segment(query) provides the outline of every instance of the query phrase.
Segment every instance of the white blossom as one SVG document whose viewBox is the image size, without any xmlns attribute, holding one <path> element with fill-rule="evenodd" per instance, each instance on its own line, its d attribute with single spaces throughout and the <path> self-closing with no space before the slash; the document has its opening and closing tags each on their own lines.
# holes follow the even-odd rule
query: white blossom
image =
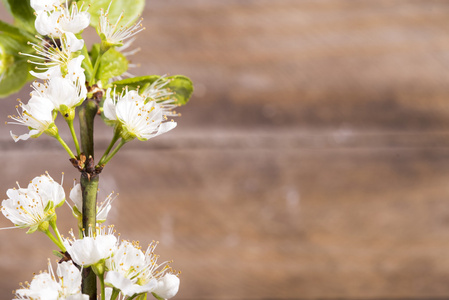
<svg viewBox="0 0 449 300">
<path fill-rule="evenodd" d="M 160 297 L 165 299 L 169 299 L 175 296 L 177 293 L 179 289 L 180 281 L 179 277 L 173 274 L 166 274 L 161 278 L 157 281 L 157 285 L 156 287 L 152 292 L 156 294 Z"/>
<path fill-rule="evenodd" d="M 108 270 L 106 277 L 105 282 L 120 290 L 124 295 L 131 296 L 135 294 L 150 292 L 157 286 L 157 280 L 155 279 L 150 280 L 144 284 L 139 283 L 139 276 L 146 266 L 145 254 L 140 250 L 137 244 L 133 244 L 127 241 L 122 241 L 122 242 L 115 252 L 113 257 L 109 258 L 106 262 L 106 266 Z"/>
<path fill-rule="evenodd" d="M 126 135 L 132 138 L 136 137 L 140 140 L 147 140 L 169 131 L 175 128 L 177 124 L 176 122 L 162 122 L 165 121 L 163 108 L 154 101 L 147 102 L 141 101 L 132 97 L 128 97 L 118 102 L 116 106 L 116 111 L 117 119 L 121 122 Z"/>
<path fill-rule="evenodd" d="M 81 273 L 75 265 L 70 261 L 68 262 L 63 262 L 59 264 L 57 270 L 57 274 L 60 279 L 61 291 L 64 296 L 75 295 L 81 295 Z M 83 298 L 85 297 L 87 296 L 83 296 Z"/>
<path fill-rule="evenodd" d="M 35 82 L 33 84 L 34 91 L 30 94 L 49 100 L 53 104 L 53 108 L 64 114 L 64 111 L 72 109 L 82 104 L 87 95 L 87 90 L 84 81 L 82 83 L 80 79 L 74 81 L 68 77 L 63 77 L 55 76 L 43 83 Z"/>
<path fill-rule="evenodd" d="M 130 140 L 137 137 L 140 140 L 147 140 L 169 131 L 176 127 L 176 122 L 164 122 L 166 118 L 163 107 L 155 101 L 146 102 L 144 97 L 140 96 L 137 91 L 133 90 L 129 91 L 127 90 L 123 91 L 121 95 L 117 96 L 114 92 L 112 97 L 108 94 L 112 91 L 108 89 L 106 99 L 104 103 L 104 114 L 106 119 L 122 126 L 122 137 L 126 140 Z"/>
<path fill-rule="evenodd" d="M 8 199 L 2 201 L 2 205 L 1 210 L 4 216 L 10 220 L 16 227 L 23 228 L 30 228 L 30 232 L 36 231 L 43 222 L 48 221 L 55 215 L 54 209 L 62 205 L 65 199 L 65 194 L 61 185 L 53 180 L 48 173 L 34 178 L 29 184 L 27 188 L 9 189 L 7 191 Z"/>
<path fill-rule="evenodd" d="M 129 23 L 125 25 L 120 25 L 120 24 L 124 17 L 123 11 L 113 25 L 108 18 L 109 12 L 109 6 L 106 12 L 102 8 L 101 11 L 97 32 L 100 36 L 104 42 L 110 45 L 123 45 L 123 41 L 127 39 L 132 37 L 141 31 L 145 29 L 142 25 L 142 18 L 137 23 L 133 24 Z"/>
<path fill-rule="evenodd" d="M 82 239 L 75 239 L 72 235 L 72 239 L 64 239 L 63 243 L 67 251 L 70 255 L 73 261 L 77 264 L 84 267 L 100 263 L 111 256 L 116 249 L 117 239 L 114 234 L 113 228 L 98 227 L 95 229 L 89 228 L 89 234 Z"/>
<path fill-rule="evenodd" d="M 113 93 L 111 88 L 108 88 L 106 92 L 106 98 L 103 105 L 103 109 L 104 115 L 107 120 L 111 121 L 115 124 L 118 120 L 117 121 L 116 110 L 116 105 L 119 100 L 123 98 L 124 94 L 122 91 L 122 95 L 118 96 L 117 96 L 115 87 Z"/>
<path fill-rule="evenodd" d="M 164 87 L 170 82 L 170 79 L 166 79 L 165 75 L 160 77 L 156 80 L 142 92 L 142 96 L 146 97 L 146 101 L 156 101 L 158 102 L 166 100 L 174 93 L 168 89 Z"/>
<path fill-rule="evenodd" d="M 48 11 L 46 12 L 52 11 L 58 6 L 61 4 L 61 0 L 31 0 L 30 3 L 31 7 L 38 13 L 42 12 L 43 11 Z"/>
<path fill-rule="evenodd" d="M 59 288 L 59 284 L 55 280 L 54 276 L 53 276 L 48 273 L 42 273 L 35 276 L 31 282 L 28 288 L 24 288 L 22 289 L 16 290 L 16 295 L 18 298 L 15 299 L 25 299 L 54 300 L 58 300 Z"/>
<path fill-rule="evenodd" d="M 72 2 L 71 11 L 66 0 L 66 6 L 62 5 L 53 5 L 54 10 L 37 10 L 36 12 L 35 29 L 42 35 L 47 35 L 55 38 L 59 38 L 65 33 L 69 32 L 75 34 L 79 33 L 89 25 L 90 21 L 90 14 L 86 11 L 82 11 L 82 5 L 79 9 L 76 2 Z"/>
<path fill-rule="evenodd" d="M 52 177 L 47 173 L 46 174 L 36 177 L 30 182 L 28 186 L 28 190 L 34 190 L 40 197 L 45 204 L 52 202 L 54 207 L 60 207 L 64 203 L 65 199 L 65 193 L 63 188 L 62 183 L 60 184 L 54 181 Z"/>
<path fill-rule="evenodd" d="M 176 294 L 179 287 L 179 279 L 172 268 L 168 265 L 170 262 L 157 263 L 159 256 L 154 253 L 157 243 L 155 242 L 151 243 L 145 252 L 143 252 L 137 241 L 132 243 L 123 240 L 114 255 L 106 261 L 106 266 L 108 270 L 105 281 L 109 285 L 121 290 L 124 295 L 131 296 L 137 294 L 155 292 L 159 297 L 170 298 Z"/>
<path fill-rule="evenodd" d="M 173 96 L 174 94 L 170 89 L 165 86 L 170 83 L 171 79 L 167 79 L 165 75 L 160 77 L 156 80 L 148 87 L 142 92 L 142 96 L 144 97 L 146 102 L 150 101 L 154 101 L 160 105 L 163 110 L 163 114 L 166 116 L 180 116 L 173 109 L 177 107 L 176 100 Z"/>
<path fill-rule="evenodd" d="M 158 243 L 153 241 L 146 250 L 145 254 L 146 266 L 141 273 L 139 279 L 142 285 L 155 279 L 157 280 L 157 284 L 155 288 L 152 292 L 156 293 L 159 296 L 167 299 L 173 297 L 177 292 L 179 288 L 179 279 L 174 279 L 181 273 L 175 271 L 168 265 L 173 261 L 166 261 L 162 263 L 158 264 L 158 260 L 159 256 L 154 253 L 154 251 Z"/>
<path fill-rule="evenodd" d="M 12 124 L 22 125 L 30 128 L 30 132 L 25 134 L 19 135 L 13 134 L 12 131 L 10 133 L 15 142 L 22 140 L 26 140 L 31 137 L 35 138 L 39 136 L 44 132 L 48 132 L 51 128 L 55 128 L 52 113 L 54 107 L 52 103 L 48 99 L 41 97 L 37 95 L 33 95 L 32 97 L 26 105 L 21 102 L 16 106 L 17 116 L 13 115 L 7 116 L 14 121 L 7 123 Z M 20 107 L 22 111 L 20 113 L 19 108 Z"/>
<path fill-rule="evenodd" d="M 27 288 L 25 287 L 16 291 L 16 299 L 49 300 L 88 300 L 89 296 L 81 294 L 81 273 L 76 266 L 75 267 L 71 261 L 58 264 L 56 277 L 50 262 L 48 264 L 48 271 L 35 276 Z"/>
<path fill-rule="evenodd" d="M 53 39 L 50 40 L 42 39 L 40 44 L 30 43 L 37 54 L 19 53 L 32 58 L 34 60 L 28 60 L 28 62 L 36 65 L 35 69 L 42 72 L 29 71 L 32 75 L 40 79 L 49 79 L 55 76 L 64 77 L 68 76 L 73 82 L 77 78 L 84 83 L 85 79 L 84 70 L 81 66 L 84 56 L 82 55 L 76 56 L 76 52 L 82 49 L 84 44 L 84 40 L 78 40 L 73 33 L 66 33 L 61 38 L 59 44 Z"/>
</svg>

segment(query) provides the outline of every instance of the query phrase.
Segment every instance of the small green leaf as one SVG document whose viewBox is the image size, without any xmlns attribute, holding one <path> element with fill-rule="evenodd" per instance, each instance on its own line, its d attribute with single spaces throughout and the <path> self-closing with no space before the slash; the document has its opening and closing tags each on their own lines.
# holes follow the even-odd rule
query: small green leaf
<svg viewBox="0 0 449 300">
<path fill-rule="evenodd" d="M 37 231 L 38 230 L 38 226 L 36 225 L 33 226 L 29 228 L 29 230 L 25 233 L 27 234 L 31 234 Z"/>
<path fill-rule="evenodd" d="M 11 55 L 16 57 L 23 58 L 23 57 L 19 55 L 19 51 L 20 51 L 25 48 L 19 40 L 18 42 L 15 38 L 8 34 L 1 32 L 0 35 L 0 47 L 1 45 L 0 55 L 4 53 Z M 0 67 L 1 69 L 1 64 Z"/>
<path fill-rule="evenodd" d="M 124 73 L 128 70 L 128 61 L 124 55 L 116 50 L 111 48 L 107 52 L 103 54 L 97 74 L 98 79 L 102 81 L 105 85 L 111 78 L 122 75 Z"/>
<path fill-rule="evenodd" d="M 55 250 L 52 251 L 54 255 L 61 259 L 65 258 L 64 254 L 59 251 Z"/>
<path fill-rule="evenodd" d="M 176 105 L 185 105 L 189 100 L 193 92 L 193 84 L 191 80 L 187 77 L 182 75 L 175 75 L 167 77 L 161 80 L 167 80 L 171 81 L 164 87 L 170 89 L 173 93 L 172 97 L 177 100 Z M 130 89 L 136 89 L 140 87 L 142 92 L 153 83 L 161 77 L 157 75 L 151 75 L 147 76 L 144 76 L 129 78 L 111 83 L 117 86 L 117 91 L 121 91 L 123 88 L 127 87 Z"/>
<path fill-rule="evenodd" d="M 161 77 L 158 75 L 149 75 L 147 76 L 143 76 L 135 77 L 113 82 L 112 85 L 116 85 L 117 87 L 117 91 L 121 91 L 123 88 L 127 87 L 130 89 L 136 89 L 139 87 L 141 88 L 147 85 L 150 85 L 158 79 Z"/>
<path fill-rule="evenodd" d="M 44 211 L 47 212 L 49 210 L 54 208 L 54 202 L 50 200 L 50 202 L 49 200 L 46 206 L 45 205 Z"/>
<path fill-rule="evenodd" d="M 18 54 L 18 50 L 22 45 L 12 37 L 4 33 L 0 33 L 0 97 L 5 97 L 20 90 L 27 81 L 30 68 L 26 61 L 26 59 Z"/>
<path fill-rule="evenodd" d="M 34 25 L 35 19 L 34 11 L 30 4 L 30 0 L 5 0 L 8 2 L 10 11 L 13 16 L 18 27 L 22 27 L 30 32 L 36 32 Z"/>
<path fill-rule="evenodd" d="M 176 76 L 171 76 L 167 78 L 171 81 L 165 86 L 170 89 L 174 94 L 173 96 L 177 99 L 177 104 L 180 105 L 184 105 L 189 101 L 191 96 L 193 92 L 193 84 L 191 80 L 187 77 L 182 75 L 174 75 Z"/>
<path fill-rule="evenodd" d="M 30 32 L 26 31 L 14 26 L 0 20 L 0 31 L 13 37 L 18 41 L 25 44 L 29 41 L 36 41 L 36 39 Z"/>
<path fill-rule="evenodd" d="M 99 43 L 95 43 L 94 45 L 93 43 L 90 53 L 89 52 L 90 56 L 92 62 L 95 63 L 97 59 L 100 52 L 100 45 Z"/>
<path fill-rule="evenodd" d="M 145 4 L 145 0 L 123 0 L 117 1 L 105 0 L 79 0 L 80 3 L 85 2 L 85 5 L 90 5 L 88 11 L 91 15 L 91 25 L 96 28 L 98 25 L 100 13 L 100 8 L 107 12 L 108 6 L 109 8 L 108 19 L 111 24 L 115 24 L 117 20 L 123 12 L 123 18 L 120 23 L 119 27 L 124 26 L 130 25 L 137 20 L 138 17 L 142 14 Z"/>
<path fill-rule="evenodd" d="M 82 212 L 80 212 L 76 206 L 73 206 L 72 211 L 73 216 L 79 220 L 83 221 L 82 220 Z"/>
</svg>

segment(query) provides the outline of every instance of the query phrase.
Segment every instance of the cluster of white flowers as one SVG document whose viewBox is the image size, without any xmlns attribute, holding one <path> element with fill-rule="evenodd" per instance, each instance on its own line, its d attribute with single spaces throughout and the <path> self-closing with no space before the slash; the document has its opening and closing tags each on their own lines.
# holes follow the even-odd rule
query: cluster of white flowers
<svg viewBox="0 0 449 300">
<path fill-rule="evenodd" d="M 48 264 L 48 272 L 44 272 L 34 277 L 29 285 L 25 286 L 21 289 L 16 290 L 16 298 L 13 300 L 33 299 L 58 300 L 88 300 L 89 296 L 81 294 L 81 279 L 82 279 L 80 270 L 70 261 L 58 263 L 56 277 L 50 262 Z"/>
<path fill-rule="evenodd" d="M 72 261 L 58 263 L 57 267 L 56 276 L 55 275 L 51 263 L 48 263 L 48 271 L 40 273 L 34 277 L 30 283 L 20 289 L 16 290 L 14 300 L 31 300 L 35 299 L 42 300 L 88 300 L 90 297 L 81 293 L 81 270 L 74 265 Z M 145 285 L 133 284 L 123 281 L 124 276 L 116 272 L 110 271 L 105 280 L 110 287 L 105 289 L 105 299 L 109 300 L 114 291 L 120 296 L 119 300 L 146 293 L 153 293 L 163 299 L 169 299 L 173 297 L 177 294 L 179 287 L 179 277 L 166 271 L 164 276 L 160 276 L 156 270 L 152 273 L 148 272 L 148 276 L 151 276 L 150 283 Z M 134 252 L 124 253 L 117 249 L 117 254 L 125 261 L 132 261 Z"/>
<path fill-rule="evenodd" d="M 141 20 L 133 25 L 121 25 L 125 13 L 120 14 L 116 21 L 109 22 L 109 9 L 101 10 L 97 31 L 101 39 L 101 44 L 96 44 L 89 53 L 81 36 L 82 31 L 90 24 L 90 15 L 84 5 L 78 6 L 77 1 L 45 0 L 29 0 L 36 16 L 35 27 L 39 35 L 33 42 L 29 42 L 35 53 L 19 53 L 28 57 L 35 69 L 29 72 L 39 80 L 33 82 L 29 101 L 25 104 L 20 101 L 16 109 L 18 115 L 8 116 L 13 124 L 26 126 L 30 131 L 20 135 L 10 133 L 15 141 L 38 137 L 44 133 L 56 138 L 70 155 L 72 164 L 91 180 L 92 176 L 96 176 L 124 144 L 136 138 L 144 141 L 169 131 L 176 127 L 177 123 L 167 118 L 179 115 L 173 110 L 177 105 L 172 91 L 168 88 L 171 79 L 155 76 L 156 80 L 146 80 L 143 89 L 132 90 L 127 87 L 118 93 L 112 81 L 117 74 L 102 78 L 102 72 L 110 58 L 103 59 L 108 54 L 125 56 L 117 52 L 127 48 L 132 40 L 125 41 L 142 30 Z M 35 177 L 26 188 L 19 187 L 7 190 L 8 199 L 2 201 L 1 211 L 15 226 L 9 228 L 27 228 L 29 234 L 40 230 L 52 240 L 61 252 L 56 252 L 61 259 L 55 274 L 49 262 L 48 271 L 35 276 L 32 281 L 16 291 L 14 300 L 87 300 L 90 296 L 82 294 L 82 268 L 91 268 L 100 281 L 102 290 L 101 300 L 146 299 L 146 294 L 152 294 L 158 299 L 169 299 L 177 294 L 180 282 L 177 272 L 171 268 L 168 261 L 158 264 L 158 256 L 154 253 L 157 243 L 153 241 L 144 252 L 138 242 L 120 241 L 116 236 L 113 226 L 99 227 L 107 218 L 115 198 L 112 192 L 96 209 L 96 224 L 93 218 L 96 197 L 91 197 L 97 190 L 97 186 L 89 192 L 84 184 L 84 191 L 79 183 L 75 185 L 69 194 L 73 204 L 69 205 L 78 222 L 79 238 L 70 233 L 71 238 L 65 238 L 60 234 L 56 225 L 56 208 L 64 204 L 66 196 L 62 185 L 54 181 L 49 174 Z M 76 108 L 85 102 L 94 103 L 95 110 L 94 115 L 101 113 L 106 124 L 114 126 L 114 135 L 109 146 L 95 168 L 96 173 L 87 168 L 86 158 L 93 163 L 93 153 L 81 153 L 73 123 Z M 55 121 L 59 112 L 67 122 L 77 151 L 76 156 L 60 136 Z M 83 206 L 87 203 L 86 207 L 95 226 L 83 225 Z M 120 143 L 112 150 L 120 138 Z"/>
<path fill-rule="evenodd" d="M 15 141 L 26 140 L 31 137 L 37 137 L 44 133 L 54 136 L 58 135 L 57 129 L 54 123 L 55 116 L 51 113 L 55 110 L 64 115 L 72 115 L 75 107 L 81 105 L 87 94 L 84 70 L 81 66 L 85 56 L 78 54 L 84 45 L 84 40 L 75 38 L 75 34 L 80 32 L 89 25 L 90 15 L 86 12 L 82 12 L 78 10 L 76 3 L 73 4 L 71 14 L 68 8 L 62 5 L 57 1 L 49 1 L 31 0 L 31 5 L 36 11 L 37 16 L 35 25 L 38 32 L 50 37 L 46 39 L 41 38 L 41 44 L 32 44 L 37 54 L 24 54 L 36 60 L 28 62 L 37 64 L 36 70 L 44 70 L 44 72 L 29 72 L 34 76 L 45 81 L 41 83 L 36 81 L 32 84 L 34 90 L 27 105 L 20 103 L 21 112 L 18 111 L 18 116 L 8 116 L 15 121 L 9 123 L 23 125 L 30 128 L 30 132 L 22 135 L 10 134 Z"/>
<path fill-rule="evenodd" d="M 74 108 L 81 105 L 87 95 L 86 78 L 82 65 L 85 58 L 80 52 L 84 46 L 84 41 L 74 36 L 88 26 L 90 18 L 89 13 L 78 8 L 76 2 L 72 4 L 71 10 L 66 6 L 62 5 L 59 0 L 31 0 L 31 6 L 35 9 L 37 17 L 35 23 L 38 33 L 48 36 L 38 44 L 30 43 L 37 54 L 22 54 L 33 58 L 29 62 L 35 64 L 38 71 L 29 71 L 34 76 L 45 81 L 41 82 L 35 81 L 32 86 L 34 90 L 27 105 L 20 102 L 19 107 L 23 110 L 16 116 L 8 116 L 15 121 L 8 123 L 23 125 L 29 127 L 31 132 L 21 135 L 11 134 L 15 141 L 27 139 L 31 137 L 37 137 L 44 133 L 54 136 L 58 135 L 58 131 L 54 121 L 55 115 L 52 111 L 58 111 L 67 118 L 74 116 Z M 103 108 L 107 123 L 120 125 L 122 139 L 128 141 L 133 139 L 146 140 L 169 131 L 177 126 L 175 122 L 165 122 L 168 116 L 177 116 L 172 110 L 176 105 L 176 99 L 170 98 L 173 93 L 165 87 L 170 81 L 162 77 L 148 87 L 140 94 L 137 90 L 123 91 L 120 95 L 116 94 L 115 88 L 107 90 Z M 112 26 L 108 19 L 108 12 L 102 10 L 98 29 L 99 33 L 109 44 L 118 45 L 128 38 L 143 30 L 139 22 L 132 26 L 118 26 L 124 15 L 119 16 L 117 22 Z"/>
<path fill-rule="evenodd" d="M 138 242 L 118 241 L 113 226 L 103 227 L 97 225 L 95 229 L 89 228 L 88 232 L 83 238 L 77 239 L 71 232 L 71 238 L 62 238 L 56 228 L 56 244 L 62 246 L 61 251 L 66 251 L 73 262 L 80 267 L 91 267 L 101 277 L 106 271 L 105 283 L 124 296 L 133 296 L 146 293 L 154 293 L 166 300 L 175 296 L 179 288 L 179 281 L 178 274 L 169 266 L 169 262 L 157 263 L 159 257 L 154 253 L 157 243 L 153 241 L 143 253 Z M 17 228 L 29 228 L 29 233 L 39 230 L 48 231 L 49 223 L 56 220 L 56 214 L 55 209 L 63 204 L 65 200 L 65 193 L 62 185 L 54 181 L 48 173 L 34 178 L 29 184 L 27 188 L 9 189 L 7 193 L 8 199 L 3 200 L 1 209 L 4 216 L 12 222 Z M 49 271 L 35 276 L 30 285 L 16 291 L 16 299 L 57 299 L 84 300 L 86 296 L 80 293 L 81 276 L 78 269 L 70 262 L 59 263 L 57 273 L 59 281 L 55 279 L 51 266 L 49 266 Z M 71 209 L 82 212 L 81 189 L 78 183 L 71 191 L 70 197 L 76 205 Z M 105 220 L 111 208 L 111 197 L 109 196 L 103 205 L 98 208 L 97 215 L 102 223 Z M 54 229 L 55 223 L 51 224 Z"/>
<path fill-rule="evenodd" d="M 89 234 L 81 239 L 76 239 L 73 235 L 71 239 L 65 239 L 64 243 L 68 252 L 75 263 L 81 266 L 86 267 L 91 266 L 97 274 L 103 276 L 106 271 L 105 283 L 114 289 L 118 290 L 124 295 L 130 297 L 136 295 L 148 293 L 154 293 L 165 299 L 173 298 L 178 291 L 180 282 L 176 272 L 169 266 L 169 262 L 157 263 L 158 257 L 154 252 L 157 243 L 153 242 L 148 246 L 147 250 L 143 252 L 138 242 L 131 242 L 124 240 L 119 243 L 116 237 L 113 227 L 97 227 L 96 230 L 89 230 Z"/>
</svg>

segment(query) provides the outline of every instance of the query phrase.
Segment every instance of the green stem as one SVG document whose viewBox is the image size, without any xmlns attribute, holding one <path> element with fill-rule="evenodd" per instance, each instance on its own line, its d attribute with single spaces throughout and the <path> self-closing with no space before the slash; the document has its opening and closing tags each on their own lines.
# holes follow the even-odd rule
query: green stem
<svg viewBox="0 0 449 300">
<path fill-rule="evenodd" d="M 82 171 L 81 176 L 81 186 L 83 198 L 83 202 L 82 215 L 83 213 L 82 226 L 88 235 L 89 225 L 92 226 L 95 231 L 96 221 L 96 201 L 99 178 L 99 176 Z M 97 103 L 93 100 L 88 99 L 84 102 L 79 111 L 81 149 L 87 158 L 94 156 L 94 142 L 93 138 L 94 128 L 94 119 L 97 114 L 98 108 Z M 97 287 L 96 276 L 91 267 L 82 269 L 82 293 L 88 295 L 90 300 L 97 300 Z"/>
<path fill-rule="evenodd" d="M 119 130 L 114 129 L 114 135 L 109 145 L 99 162 L 98 165 L 101 166 L 103 162 L 106 158 L 112 148 L 120 137 L 120 133 Z"/>
<path fill-rule="evenodd" d="M 92 177 L 85 173 L 82 173 L 80 182 L 82 191 L 83 201 L 83 206 L 82 210 L 83 218 L 83 228 L 87 236 L 89 233 L 89 228 L 95 231 L 96 221 L 96 206 L 97 194 L 99 179 L 99 175 Z M 82 277 L 83 276 L 82 292 L 90 297 L 89 300 L 95 300 L 97 292 L 96 281 L 96 277 L 94 273 L 90 267 L 83 269 Z"/>
<path fill-rule="evenodd" d="M 118 297 L 119 293 L 119 290 L 115 288 L 114 287 L 111 295 L 111 299 L 109 300 L 114 300 Z"/>
<path fill-rule="evenodd" d="M 89 296 L 89 300 L 97 300 L 97 295 L 96 276 L 95 274 L 90 267 L 86 268 L 82 268 L 82 293 Z"/>
<path fill-rule="evenodd" d="M 79 144 L 74 127 L 73 120 L 66 120 L 68 125 L 74 142 L 76 149 L 78 157 L 79 157 L 80 153 L 80 148 Z"/>
<path fill-rule="evenodd" d="M 56 235 L 56 237 L 59 241 L 63 248 L 60 249 L 65 252 L 66 250 L 62 240 L 62 238 L 58 229 L 56 225 L 56 220 L 54 219 L 49 222 L 49 223 Z"/>
<path fill-rule="evenodd" d="M 82 106 L 79 111 L 80 129 L 81 145 L 82 151 L 87 157 L 94 156 L 94 146 L 93 133 L 94 119 L 97 114 L 98 110 L 97 103 L 93 100 L 86 100 Z"/>
<path fill-rule="evenodd" d="M 81 179 L 81 185 L 83 200 L 83 206 L 82 210 L 83 218 L 83 228 L 88 235 L 90 227 L 95 233 L 96 220 L 96 209 L 97 193 L 99 181 L 99 176 L 95 176 L 92 178 L 87 177 L 83 172 Z"/>
<path fill-rule="evenodd" d="M 79 231 L 79 239 L 85 238 L 84 237 L 84 232 L 82 228 L 83 227 L 80 227 L 82 225 L 79 225 L 79 228 L 78 227 Z"/>
<path fill-rule="evenodd" d="M 126 145 L 126 141 L 122 139 L 121 139 L 120 143 L 117 145 L 107 158 L 103 161 L 102 165 L 106 165 L 120 149 L 125 143 Z"/>
<path fill-rule="evenodd" d="M 75 155 L 73 153 L 66 143 L 64 141 L 60 136 L 59 134 L 56 136 L 55 137 L 58 141 L 60 143 L 70 156 L 71 158 L 76 159 Z"/>
<path fill-rule="evenodd" d="M 98 276 L 100 281 L 101 291 L 101 300 L 105 300 L 105 287 L 104 278 L 104 274 L 102 274 Z"/>
<path fill-rule="evenodd" d="M 43 231 L 50 239 L 51 240 L 59 247 L 61 251 L 66 252 L 66 250 L 63 244 L 59 241 L 58 240 L 58 239 L 53 236 L 48 229 L 44 231 Z"/>
<path fill-rule="evenodd" d="M 96 219 L 97 211 L 97 196 L 98 184 L 99 176 L 89 177 L 86 173 L 81 173 L 81 189 L 83 196 L 83 228 L 86 235 L 90 234 L 89 233 L 89 228 L 93 228 L 91 230 L 95 231 Z M 89 300 L 95 300 L 97 296 L 97 288 L 96 277 L 94 273 L 91 268 L 85 268 L 83 271 L 83 284 L 82 286 L 83 294 L 89 295 Z"/>
</svg>

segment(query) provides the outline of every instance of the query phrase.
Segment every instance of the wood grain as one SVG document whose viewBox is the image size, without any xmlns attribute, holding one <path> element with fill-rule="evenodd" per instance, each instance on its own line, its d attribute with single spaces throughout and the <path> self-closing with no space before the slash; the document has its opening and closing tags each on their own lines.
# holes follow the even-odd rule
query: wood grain
<svg viewBox="0 0 449 300">
<path fill-rule="evenodd" d="M 123 237 L 147 243 L 154 239 L 161 241 L 158 251 L 164 259 L 174 259 L 174 267 L 182 271 L 179 299 L 412 299 L 447 298 L 449 293 L 449 108 L 447 101 L 449 94 L 449 2 L 441 0 L 313 0 L 228 0 L 154 1 L 149 2 L 143 15 L 146 29 L 134 44 L 143 50 L 131 59 L 142 66 L 130 71 L 134 74 L 184 74 L 192 78 L 197 88 L 190 104 L 181 109 L 183 116 L 177 119 L 179 128 L 148 143 L 134 142 L 125 147 L 104 171 L 100 185 L 102 198 L 112 190 L 120 193 L 109 218 Z M 56 178 L 64 171 L 67 192 L 77 174 L 55 142 L 45 137 L 15 144 L 9 137 L 9 130 L 20 131 L 16 126 L 0 126 L 1 190 L 13 187 L 17 179 L 22 184 L 46 170 Z M 0 256 L 0 294 L 7 295 L 45 265 L 53 247 L 39 233 L 27 236 L 23 230 L 1 231 Z M 98 121 L 96 155 L 106 147 L 112 131 Z M 64 233 L 74 226 L 68 207 L 62 207 L 59 219 Z M 1 112 L 5 116 L 14 112 L 14 95 L 0 103 Z M 96 35 L 88 30 L 85 41 L 92 44 Z M 26 102 L 30 88 L 18 95 Z M 1 218 L 0 227 L 11 226 Z"/>
</svg>

